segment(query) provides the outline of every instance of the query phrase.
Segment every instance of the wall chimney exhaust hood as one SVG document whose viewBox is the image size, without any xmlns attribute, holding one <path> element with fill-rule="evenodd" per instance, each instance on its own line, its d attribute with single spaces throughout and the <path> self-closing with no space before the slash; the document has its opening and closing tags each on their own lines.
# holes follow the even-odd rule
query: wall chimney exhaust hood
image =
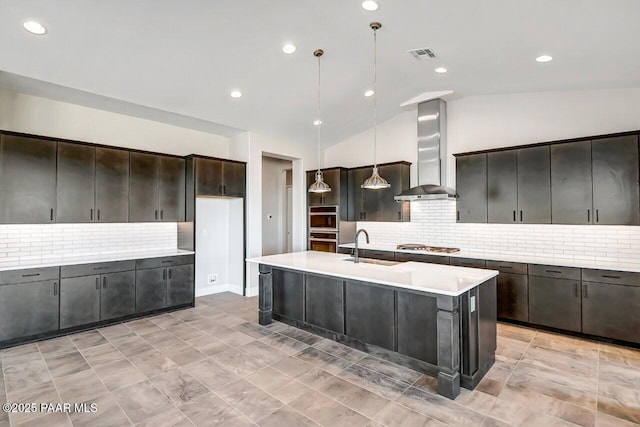
<svg viewBox="0 0 640 427">
<path fill-rule="evenodd" d="M 417 167 L 418 185 L 395 196 L 395 201 L 434 200 L 455 200 L 457 196 L 454 190 L 445 186 L 446 180 L 446 103 L 441 99 L 436 99 L 418 104 L 417 137 L 418 161 Z"/>
</svg>

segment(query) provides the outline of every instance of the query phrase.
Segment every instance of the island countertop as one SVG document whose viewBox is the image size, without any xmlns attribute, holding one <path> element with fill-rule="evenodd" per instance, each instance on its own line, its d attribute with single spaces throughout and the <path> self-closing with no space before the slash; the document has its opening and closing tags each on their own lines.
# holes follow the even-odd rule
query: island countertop
<svg viewBox="0 0 640 427">
<path fill-rule="evenodd" d="M 307 251 L 274 255 L 247 259 L 248 262 L 282 268 L 358 281 L 374 283 L 400 288 L 450 296 L 458 296 L 498 275 L 498 271 L 416 262 L 405 262 L 392 265 L 380 265 L 361 262 L 357 264 L 349 261 L 349 255 L 314 251 Z"/>
</svg>

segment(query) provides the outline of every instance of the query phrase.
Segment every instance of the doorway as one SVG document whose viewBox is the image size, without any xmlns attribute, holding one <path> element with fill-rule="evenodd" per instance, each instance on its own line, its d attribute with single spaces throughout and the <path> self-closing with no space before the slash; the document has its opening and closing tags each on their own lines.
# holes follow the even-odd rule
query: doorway
<svg viewBox="0 0 640 427">
<path fill-rule="evenodd" d="M 262 256 L 291 252 L 292 248 L 292 232 L 293 222 L 292 213 L 293 209 L 292 200 L 293 191 L 292 182 L 292 161 L 263 155 L 262 160 Z"/>
</svg>

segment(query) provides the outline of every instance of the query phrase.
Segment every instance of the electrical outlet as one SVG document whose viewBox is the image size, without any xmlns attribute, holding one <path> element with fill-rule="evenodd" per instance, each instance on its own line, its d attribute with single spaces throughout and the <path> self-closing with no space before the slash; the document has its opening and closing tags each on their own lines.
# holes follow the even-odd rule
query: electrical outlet
<svg viewBox="0 0 640 427">
<path fill-rule="evenodd" d="M 212 285 L 216 283 L 217 281 L 217 274 L 211 274 L 207 276 L 207 284 Z"/>
</svg>

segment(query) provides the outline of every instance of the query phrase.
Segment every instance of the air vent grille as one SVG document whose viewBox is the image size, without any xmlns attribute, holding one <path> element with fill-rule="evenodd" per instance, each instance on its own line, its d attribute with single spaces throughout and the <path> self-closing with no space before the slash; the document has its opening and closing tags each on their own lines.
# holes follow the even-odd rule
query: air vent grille
<svg viewBox="0 0 640 427">
<path fill-rule="evenodd" d="M 421 48 L 417 49 L 413 49 L 408 52 L 415 58 L 420 60 L 431 59 L 436 57 L 436 54 L 429 48 Z"/>
</svg>

